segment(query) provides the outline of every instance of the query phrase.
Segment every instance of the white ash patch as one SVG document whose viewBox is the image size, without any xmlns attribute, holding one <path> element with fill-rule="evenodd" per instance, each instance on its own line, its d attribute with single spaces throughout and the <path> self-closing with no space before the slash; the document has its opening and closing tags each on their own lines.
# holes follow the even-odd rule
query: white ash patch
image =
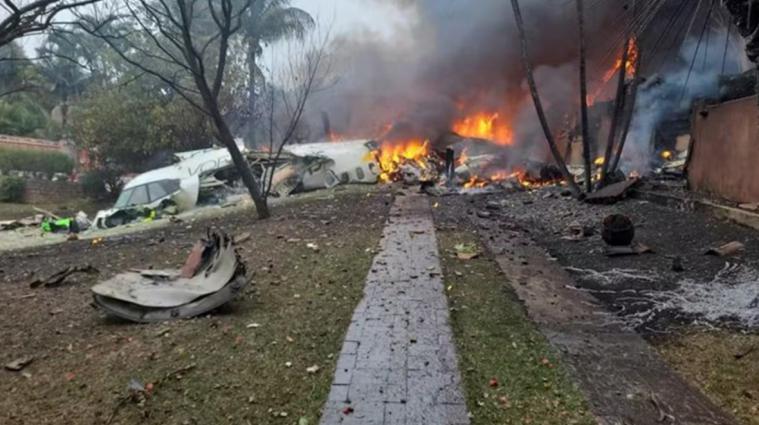
<svg viewBox="0 0 759 425">
<path fill-rule="evenodd" d="M 628 282 L 632 280 L 636 280 L 648 282 L 655 282 L 660 279 L 660 275 L 653 272 L 644 271 L 633 269 L 622 269 L 616 268 L 606 271 L 601 272 L 591 269 L 586 269 L 571 267 L 566 267 L 567 271 L 576 275 L 580 278 L 591 281 L 603 286 L 611 286 Z"/>
<path fill-rule="evenodd" d="M 759 271 L 748 266 L 727 263 L 710 281 L 698 281 L 691 279 L 684 279 L 679 282 L 676 290 L 662 292 L 648 291 L 643 294 L 650 298 L 655 304 L 654 308 L 658 311 L 676 311 L 691 315 L 702 317 L 704 321 L 714 323 L 725 321 L 736 321 L 741 325 L 748 327 L 754 327 L 759 326 Z"/>
</svg>

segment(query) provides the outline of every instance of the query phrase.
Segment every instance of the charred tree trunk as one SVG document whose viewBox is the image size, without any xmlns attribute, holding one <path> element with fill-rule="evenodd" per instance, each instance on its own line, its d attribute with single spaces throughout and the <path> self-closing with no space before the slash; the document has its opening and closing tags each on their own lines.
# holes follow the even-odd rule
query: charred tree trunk
<svg viewBox="0 0 759 425">
<path fill-rule="evenodd" d="M 234 137 L 229 128 L 215 104 L 209 105 L 212 120 L 217 130 L 217 136 L 227 149 L 237 170 L 253 201 L 259 218 L 266 219 L 270 217 L 270 213 L 267 204 L 266 199 L 262 196 L 258 181 L 252 173 L 250 166 L 237 145 Z"/>
<path fill-rule="evenodd" d="M 614 160 L 609 169 L 609 172 L 613 173 L 618 170 L 619 165 L 634 114 L 636 105 L 638 88 L 640 81 L 639 73 L 641 68 L 642 54 L 639 52 L 635 70 L 635 76 L 631 84 L 629 99 L 630 106 L 626 113 L 623 130 L 618 143 L 617 150 Z M 625 108 L 623 105 L 623 111 Z"/>
<path fill-rule="evenodd" d="M 582 192 L 567 168 L 560 151 L 550 130 L 542 105 L 535 81 L 531 61 L 530 63 L 524 25 L 518 0 L 511 0 L 513 11 L 519 34 L 521 46 L 521 56 L 531 94 L 540 123 L 555 161 L 568 185 L 576 198 L 582 197 Z"/>
<path fill-rule="evenodd" d="M 585 175 L 585 189 L 589 194 L 592 190 L 592 175 L 591 166 L 590 137 L 588 111 L 586 58 L 584 30 L 584 7 L 583 0 L 576 0 L 578 17 L 578 21 L 580 44 L 580 85 L 581 107 L 581 120 L 583 143 L 583 159 Z"/>
<path fill-rule="evenodd" d="M 626 71 L 630 45 L 629 35 L 624 44 L 622 56 L 615 102 L 615 106 L 606 147 L 599 185 L 604 186 L 607 181 L 607 176 L 615 142 L 617 138 L 617 130 L 619 122 L 625 108 L 626 93 L 625 86 Z"/>
</svg>

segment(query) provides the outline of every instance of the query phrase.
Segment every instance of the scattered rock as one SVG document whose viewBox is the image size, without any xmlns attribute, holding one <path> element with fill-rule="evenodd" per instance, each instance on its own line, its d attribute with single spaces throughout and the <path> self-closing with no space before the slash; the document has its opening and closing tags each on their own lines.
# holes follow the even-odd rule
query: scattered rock
<svg viewBox="0 0 759 425">
<path fill-rule="evenodd" d="M 482 210 L 478 210 L 480 211 L 477 211 L 477 216 L 481 218 L 491 218 L 492 216 L 492 214 L 490 212 Z"/>
<path fill-rule="evenodd" d="M 672 265 L 672 271 L 678 272 L 682 272 L 686 270 L 685 269 L 683 263 L 683 258 L 678 256 L 673 258 Z"/>
<path fill-rule="evenodd" d="M 461 260 L 469 260 L 479 257 L 480 253 L 476 244 L 472 243 L 468 244 L 458 244 L 453 248 L 455 249 L 457 258 Z"/>
<path fill-rule="evenodd" d="M 491 200 L 486 203 L 486 209 L 490 210 L 494 210 L 496 211 L 501 209 L 502 207 L 501 203 L 494 201 Z"/>
<path fill-rule="evenodd" d="M 34 357 L 30 356 L 26 356 L 17 359 L 8 363 L 4 366 L 7 370 L 11 371 L 15 371 L 17 372 L 22 370 L 34 361 Z"/>
<path fill-rule="evenodd" d="M 621 214 L 614 214 L 606 217 L 603 222 L 602 238 L 608 245 L 615 246 L 626 246 L 631 244 L 635 235 L 635 228 L 630 218 Z"/>
</svg>

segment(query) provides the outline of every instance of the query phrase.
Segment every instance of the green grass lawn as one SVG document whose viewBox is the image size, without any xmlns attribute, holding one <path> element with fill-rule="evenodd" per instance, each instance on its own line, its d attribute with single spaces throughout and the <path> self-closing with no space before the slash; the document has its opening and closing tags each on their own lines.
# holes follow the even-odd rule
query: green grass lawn
<svg viewBox="0 0 759 425">
<path fill-rule="evenodd" d="M 496 263 L 484 256 L 469 261 L 459 260 L 454 253 L 454 245 L 462 243 L 478 243 L 478 238 L 470 233 L 442 230 L 438 234 L 445 278 L 445 283 L 451 309 L 451 318 L 469 410 L 473 414 L 472 425 L 513 424 L 538 424 L 542 425 L 595 424 L 586 407 L 584 399 L 568 378 L 556 355 L 544 338 L 526 316 L 525 310 L 513 294 L 506 277 L 502 275 Z"/>
<path fill-rule="evenodd" d="M 727 331 L 711 331 L 698 329 L 673 337 L 668 337 L 654 346 L 671 366 L 725 410 L 733 413 L 739 420 L 748 425 L 759 425 L 759 335 Z"/>
<path fill-rule="evenodd" d="M 36 358 L 21 374 L 0 370 L 0 423 L 10 425 L 33 424 L 243 424 L 316 424 L 330 388 L 335 364 L 354 309 L 363 294 L 364 281 L 380 238 L 389 203 L 383 195 L 357 194 L 275 208 L 273 218 L 265 221 L 252 220 L 249 211 L 188 225 L 183 224 L 91 246 L 81 241 L 53 256 L 44 248 L 0 265 L 7 272 L 0 304 L 0 337 L 5 347 L 0 352 L 0 365 L 30 354 Z M 103 276 L 134 268 L 180 266 L 194 242 L 208 226 L 217 226 L 232 235 L 251 234 L 238 248 L 251 283 L 236 300 L 215 313 L 193 319 L 161 324 L 141 325 L 104 318 L 90 307 L 90 287 L 99 277 L 83 275 L 58 288 L 30 291 L 23 271 L 35 266 L 53 270 L 85 260 L 99 268 Z M 128 399 L 127 384 L 133 379 L 153 387 L 147 400 Z M 318 251 L 307 244 L 318 243 Z"/>
</svg>

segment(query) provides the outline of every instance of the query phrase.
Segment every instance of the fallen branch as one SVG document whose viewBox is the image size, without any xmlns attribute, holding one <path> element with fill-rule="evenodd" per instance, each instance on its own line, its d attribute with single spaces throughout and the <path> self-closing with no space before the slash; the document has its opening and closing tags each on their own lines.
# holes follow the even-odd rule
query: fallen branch
<svg viewBox="0 0 759 425">
<path fill-rule="evenodd" d="M 650 400 L 654 407 L 658 410 L 659 416 L 658 422 L 663 422 L 668 421 L 676 424 L 676 419 L 673 415 L 669 414 L 666 410 L 671 410 L 667 408 L 665 411 L 666 406 L 663 402 L 659 401 L 654 392 L 650 392 Z"/>
<path fill-rule="evenodd" d="M 49 288 L 59 286 L 70 276 L 77 273 L 99 273 L 99 270 L 90 265 L 86 265 L 84 266 L 79 266 L 69 267 L 53 274 L 43 280 L 39 278 L 32 281 L 29 285 L 32 288 L 36 288 L 42 286 Z"/>
<path fill-rule="evenodd" d="M 123 396 L 118 399 L 116 405 L 109 416 L 104 425 L 110 425 L 113 421 L 118 413 L 129 401 L 134 399 L 134 394 L 135 393 L 131 392 Z M 189 372 L 197 367 L 197 365 L 193 363 L 168 373 L 154 383 L 154 387 L 157 387 L 166 381 L 183 373 Z"/>
</svg>

